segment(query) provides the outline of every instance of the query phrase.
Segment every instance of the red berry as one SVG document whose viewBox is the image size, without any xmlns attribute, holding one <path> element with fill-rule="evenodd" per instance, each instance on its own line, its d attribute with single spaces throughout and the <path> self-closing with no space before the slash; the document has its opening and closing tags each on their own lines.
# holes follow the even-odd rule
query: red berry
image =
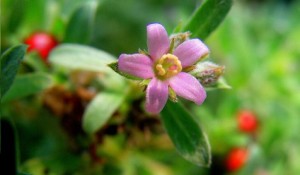
<svg viewBox="0 0 300 175">
<path fill-rule="evenodd" d="M 245 111 L 240 111 L 238 114 L 238 126 L 239 128 L 242 132 L 251 133 L 255 132 L 258 126 L 258 121 L 255 115 L 256 114 L 254 114 L 250 111 L 243 110 Z"/>
<path fill-rule="evenodd" d="M 47 59 L 48 55 L 53 48 L 58 45 L 58 41 L 51 35 L 47 33 L 41 32 L 38 32 L 34 33 L 24 40 L 27 45 L 29 45 L 28 51 L 37 51 L 38 53 L 45 62 Z"/>
<path fill-rule="evenodd" d="M 226 166 L 227 170 L 233 172 L 231 171 L 236 171 L 245 165 L 246 162 L 248 158 L 248 150 L 244 148 L 236 148 L 232 150 L 231 150 L 229 154 L 227 155 L 226 162 Z"/>
</svg>

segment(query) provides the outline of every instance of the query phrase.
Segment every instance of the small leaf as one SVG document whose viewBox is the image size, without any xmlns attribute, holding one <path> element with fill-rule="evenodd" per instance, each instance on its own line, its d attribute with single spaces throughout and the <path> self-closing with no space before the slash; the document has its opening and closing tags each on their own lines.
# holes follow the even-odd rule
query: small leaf
<svg viewBox="0 0 300 175">
<path fill-rule="evenodd" d="M 109 69 L 107 65 L 112 62 L 116 60 L 113 56 L 105 52 L 91 47 L 75 44 L 64 44 L 57 47 L 51 52 L 49 60 L 50 60 L 50 63 L 72 69 L 86 70 L 90 71 L 105 72 L 111 72 L 113 71 Z"/>
<path fill-rule="evenodd" d="M 107 65 L 109 66 L 109 67 L 117 73 L 122 76 L 129 79 L 134 80 L 142 80 L 141 78 L 132 76 L 132 75 L 127 74 L 120 71 L 118 67 L 118 62 L 114 62 Z"/>
<path fill-rule="evenodd" d="M 123 101 L 126 94 L 127 93 L 120 94 L 116 93 L 104 92 L 100 92 L 93 100 L 88 106 L 84 114 L 83 121 L 83 128 L 86 132 L 91 134 L 95 132 L 103 126 L 121 104 Z"/>
<path fill-rule="evenodd" d="M 116 59 L 111 55 L 103 51 L 95 49 L 91 47 L 81 45 L 73 44 L 64 44 L 57 47 L 51 52 L 49 60 L 51 64 L 53 64 L 57 66 L 61 66 L 73 70 L 82 70 L 99 72 L 104 73 L 103 83 L 110 89 L 114 89 L 118 91 L 126 86 L 124 79 L 108 67 L 108 64 L 114 62 Z"/>
<path fill-rule="evenodd" d="M 1 74 L 0 81 L 1 89 L 0 96 L 3 97 L 8 90 L 12 84 L 16 75 L 20 64 L 26 52 L 27 48 L 27 46 L 22 44 L 10 48 L 4 53 L 2 54 L 0 59 L 1 67 Z"/>
<path fill-rule="evenodd" d="M 183 106 L 178 103 L 174 103 L 169 101 L 168 102 L 165 107 L 161 113 L 161 117 L 166 130 L 177 150 L 185 159 L 197 165 L 202 166 L 209 166 L 211 162 L 210 146 L 206 136 L 202 131 L 199 124 L 196 121 L 191 115 L 191 114 L 187 112 Z"/>
<path fill-rule="evenodd" d="M 214 31 L 223 20 L 229 11 L 232 5 L 232 0 L 206 0 L 203 5 L 202 5 L 197 9 L 196 10 L 186 25 L 182 28 L 182 32 L 186 31 L 190 31 L 192 33 L 192 37 L 197 37 L 203 40 L 205 40 L 210 34 L 210 33 Z"/>
<path fill-rule="evenodd" d="M 76 10 L 74 12 L 69 22 L 66 30 L 65 37 L 64 41 L 68 43 L 76 43 L 87 44 L 90 42 L 94 26 L 94 19 L 97 7 L 97 2 L 95 1 L 89 1 L 81 6 Z"/>
<path fill-rule="evenodd" d="M 11 100 L 21 98 L 26 96 L 35 94 L 40 92 L 45 89 L 50 87 L 53 83 L 52 77 L 50 75 L 43 73 L 30 73 L 32 74 L 21 75 L 16 77 L 15 81 L 5 96 L 3 97 L 2 102 L 6 102 Z"/>
</svg>

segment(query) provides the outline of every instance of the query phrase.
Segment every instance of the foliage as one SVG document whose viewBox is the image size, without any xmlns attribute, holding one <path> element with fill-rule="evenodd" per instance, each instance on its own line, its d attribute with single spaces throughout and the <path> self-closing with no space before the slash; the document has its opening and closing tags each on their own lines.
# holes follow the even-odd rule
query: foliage
<svg viewBox="0 0 300 175">
<path fill-rule="evenodd" d="M 188 22 L 182 29 L 181 31 L 191 31 L 192 33 L 192 37 L 197 37 L 204 40 L 210 35 L 210 33 L 214 31 L 223 20 L 230 9 L 232 5 L 232 0 L 207 0 L 209 1 L 205 1 L 201 7 L 197 9 Z"/>
<path fill-rule="evenodd" d="M 28 96 L 28 95 L 32 95 L 42 91 L 52 86 L 53 82 L 51 75 L 48 75 L 44 73 L 31 73 L 29 74 L 17 76 L 13 84 L 4 97 L 3 96 L 2 102 L 4 103 L 8 101 L 17 99 Z"/>
<path fill-rule="evenodd" d="M 298 92 L 300 79 L 297 75 L 300 54 L 299 49 L 300 32 L 298 2 L 285 3 L 281 2 L 260 2 L 236 1 L 233 5 L 231 0 L 207 0 L 202 2 L 173 0 L 149 1 L 128 0 L 124 1 L 80 0 L 30 0 L 4 0 L 1 4 L 1 16 L 2 26 L 1 50 L 7 50 L 1 56 L 1 113 L 14 121 L 19 138 L 20 157 L 21 163 L 18 172 L 22 174 L 162 174 L 230 174 L 224 164 L 229 152 L 234 148 L 246 148 L 250 154 L 244 166 L 233 174 L 298 174 L 300 157 L 299 118 L 300 97 Z M 212 87 L 207 88 L 207 98 L 203 105 L 197 106 L 181 99 L 179 103 L 168 102 L 160 116 L 146 113 L 144 109 L 144 89 L 147 82 L 136 79 L 126 80 L 109 68 L 117 69 L 116 60 L 119 53 L 136 53 L 139 48 L 145 49 L 145 26 L 153 22 L 160 22 L 165 26 L 169 33 L 190 31 L 192 38 L 200 38 L 209 46 L 211 54 L 208 59 L 226 67 L 224 76 Z M 35 52 L 25 54 L 27 47 L 21 44 L 27 36 L 36 31 L 43 31 L 53 34 L 62 43 L 49 53 L 49 64 L 45 64 Z M 239 132 L 237 117 L 240 110 L 252 111 L 258 119 L 257 127 L 251 133 Z M 205 168 L 198 165 L 208 166 L 211 162 L 210 167 Z"/>
<path fill-rule="evenodd" d="M 211 162 L 210 148 L 209 144 L 207 140 L 207 136 L 204 134 L 196 120 L 186 111 L 184 107 L 180 105 L 175 103 L 169 102 L 163 110 L 161 114 L 162 120 L 165 126 L 166 130 L 170 136 L 171 139 L 175 145 L 178 151 L 183 157 L 192 162 L 198 165 L 210 166 Z"/>
<path fill-rule="evenodd" d="M 9 89 L 12 84 L 17 73 L 17 71 L 21 61 L 23 58 L 25 54 L 27 47 L 26 45 L 18 45 L 9 49 L 4 53 L 2 54 L 0 59 L 1 65 L 1 79 L 0 77 L 1 91 L 0 93 L 1 99 Z"/>
<path fill-rule="evenodd" d="M 83 117 L 83 128 L 86 132 L 90 133 L 94 133 L 95 132 L 104 125 L 121 104 L 124 100 L 124 95 L 126 94 L 118 94 L 106 92 L 101 92 L 100 94 L 95 97 L 91 103 L 87 108 Z"/>
</svg>

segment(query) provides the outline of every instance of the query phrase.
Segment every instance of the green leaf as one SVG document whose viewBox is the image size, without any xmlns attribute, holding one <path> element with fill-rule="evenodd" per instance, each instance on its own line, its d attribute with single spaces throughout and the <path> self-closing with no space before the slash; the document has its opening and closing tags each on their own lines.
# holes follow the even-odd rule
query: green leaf
<svg viewBox="0 0 300 175">
<path fill-rule="evenodd" d="M 76 10 L 74 12 L 69 22 L 65 33 L 65 37 L 64 41 L 70 43 L 76 43 L 87 44 L 90 42 L 93 30 L 95 13 L 97 8 L 97 2 L 95 1 L 89 1 L 81 6 Z"/>
<path fill-rule="evenodd" d="M 98 94 L 88 106 L 84 114 L 83 121 L 83 128 L 86 132 L 91 134 L 95 132 L 103 126 L 121 104 L 123 101 L 126 94 L 126 93 L 121 94 L 108 92 L 100 92 L 102 93 Z"/>
<path fill-rule="evenodd" d="M 55 65 L 60 66 L 74 70 L 82 70 L 99 72 L 103 73 L 103 83 L 106 88 L 113 89 L 117 91 L 122 91 L 126 85 L 124 79 L 109 68 L 108 64 L 112 63 L 116 60 L 113 56 L 103 51 L 95 49 L 91 47 L 81 45 L 73 44 L 64 44 L 57 47 L 51 52 L 49 62 Z"/>
<path fill-rule="evenodd" d="M 2 102 L 6 102 L 11 100 L 20 98 L 35 94 L 40 92 L 45 89 L 50 87 L 53 83 L 53 80 L 51 76 L 47 74 L 43 73 L 30 73 L 32 74 L 21 75 L 16 77 L 15 81 L 5 96 L 3 97 Z"/>
<path fill-rule="evenodd" d="M 13 82 L 18 70 L 20 64 L 26 52 L 27 48 L 27 46 L 22 44 L 10 48 L 4 53 L 2 54 L 0 59 L 1 67 L 1 75 L 0 80 L 1 92 L 0 97 L 2 98 L 9 89 Z"/>
<path fill-rule="evenodd" d="M 100 72 L 106 72 L 111 73 L 113 72 L 107 65 L 112 62 L 116 60 L 113 56 L 103 51 L 95 49 L 91 47 L 81 45 L 73 44 L 64 44 L 57 47 L 51 52 L 49 60 L 51 64 L 59 65 L 67 68 L 74 69 L 93 71 Z"/>
<path fill-rule="evenodd" d="M 161 113 L 161 117 L 166 130 L 177 150 L 185 159 L 197 165 L 202 166 L 209 166 L 211 163 L 211 159 L 210 146 L 206 136 L 202 131 L 200 126 L 190 113 L 188 113 L 184 107 L 178 103 L 174 103 L 169 100 L 165 107 Z"/>
<path fill-rule="evenodd" d="M 182 32 L 186 31 L 190 31 L 192 33 L 191 37 L 197 37 L 203 40 L 205 40 L 218 26 L 223 20 L 229 11 L 232 5 L 232 0 L 206 0 L 203 5 L 200 6 L 194 13 L 191 17 L 187 24 L 182 28 Z"/>
</svg>

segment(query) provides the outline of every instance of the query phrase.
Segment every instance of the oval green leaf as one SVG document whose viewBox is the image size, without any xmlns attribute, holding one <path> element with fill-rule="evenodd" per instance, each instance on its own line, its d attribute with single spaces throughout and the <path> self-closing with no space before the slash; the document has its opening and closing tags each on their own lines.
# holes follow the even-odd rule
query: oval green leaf
<svg viewBox="0 0 300 175">
<path fill-rule="evenodd" d="M 111 63 L 117 61 L 114 57 L 106 52 L 90 47 L 81 45 L 73 44 L 64 44 L 57 47 L 51 52 L 49 60 L 53 65 L 64 67 L 73 70 L 82 70 L 100 72 L 105 74 L 102 82 L 107 88 L 111 90 L 122 91 L 126 85 L 124 79 L 113 71 L 108 65 Z"/>
<path fill-rule="evenodd" d="M 202 5 L 198 8 L 196 10 L 187 23 L 182 29 L 182 32 L 186 31 L 190 31 L 192 33 L 192 37 L 197 37 L 203 40 L 205 40 L 218 26 L 223 20 L 229 11 L 232 5 L 232 0 L 206 0 L 203 5 Z"/>
<path fill-rule="evenodd" d="M 17 76 L 13 84 L 5 96 L 3 97 L 2 102 L 6 102 L 12 100 L 17 99 L 31 95 L 38 93 L 49 87 L 53 85 L 53 80 L 51 76 L 47 74 L 43 73 L 33 73 L 29 74 Z"/>
<path fill-rule="evenodd" d="M 174 103 L 169 100 L 165 107 L 161 113 L 161 117 L 166 130 L 177 150 L 182 157 L 191 162 L 197 165 L 202 166 L 210 166 L 211 162 L 210 146 L 206 136 L 203 132 L 200 126 L 190 113 L 188 113 L 184 107 L 178 103 Z"/>
<path fill-rule="evenodd" d="M 88 106 L 84 114 L 83 121 L 83 128 L 86 132 L 91 134 L 94 133 L 102 127 L 108 120 L 121 104 L 123 101 L 126 94 L 126 93 L 121 94 L 108 92 L 100 92 L 93 100 Z"/>
<path fill-rule="evenodd" d="M 2 98 L 9 89 L 13 83 L 14 80 L 18 70 L 21 61 L 26 53 L 27 47 L 27 46 L 22 44 L 10 48 L 5 52 L 1 56 L 0 60 L 1 66 L 0 84 L 1 88 L 0 95 Z"/>
<path fill-rule="evenodd" d="M 50 63 L 61 66 L 71 69 L 75 69 L 92 71 L 101 72 L 106 72 L 110 73 L 113 72 L 107 65 L 115 61 L 116 59 L 111 55 L 105 52 L 91 47 L 75 44 L 64 44 L 57 47 L 51 52 L 50 57 L 49 59 Z"/>
</svg>

